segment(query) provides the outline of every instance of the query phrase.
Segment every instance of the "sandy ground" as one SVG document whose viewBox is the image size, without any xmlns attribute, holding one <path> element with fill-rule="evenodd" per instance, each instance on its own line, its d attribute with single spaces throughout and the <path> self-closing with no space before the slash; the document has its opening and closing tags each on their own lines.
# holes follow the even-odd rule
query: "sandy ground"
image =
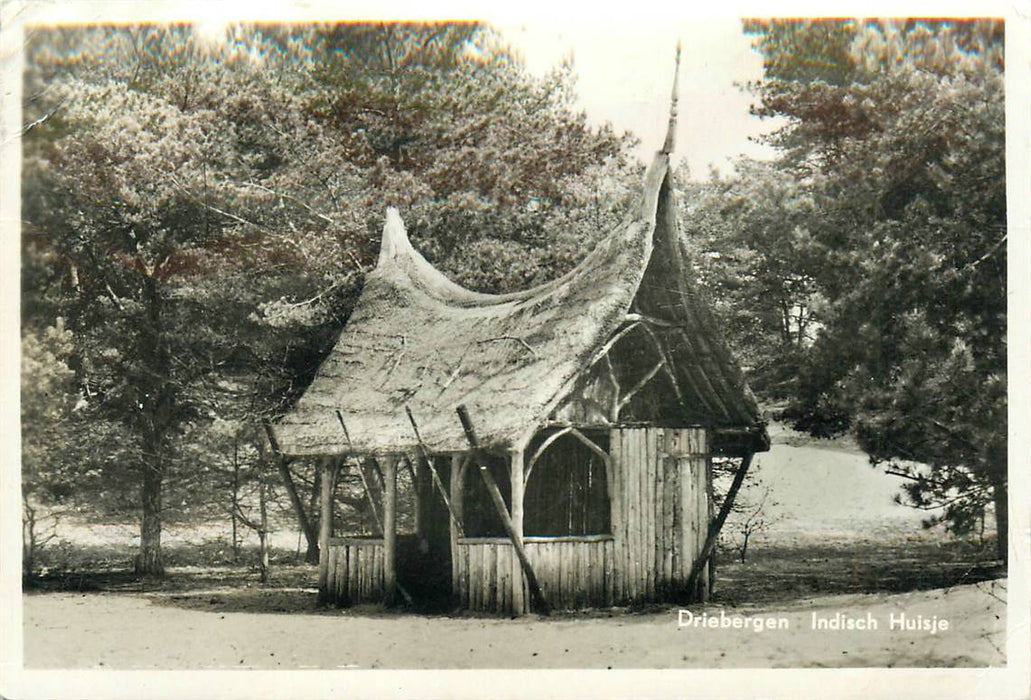
<svg viewBox="0 0 1031 700">
<path fill-rule="evenodd" d="M 998 666 L 1004 664 L 1005 612 L 1005 579 L 973 585 L 895 595 L 836 596 L 810 600 L 774 609 L 724 609 L 730 620 L 784 619 L 788 629 L 716 629 L 680 626 L 678 610 L 644 614 L 606 613 L 551 618 L 499 619 L 378 614 L 374 611 L 337 611 L 291 614 L 232 612 L 226 598 L 232 591 L 173 596 L 168 594 L 39 594 L 24 596 L 25 668 L 179 669 L 520 668 L 716 668 Z M 812 630 L 812 616 L 832 618 L 837 612 L 848 618 L 877 620 L 877 630 Z M 936 632 L 889 630 L 890 616 L 903 613 L 911 619 L 948 619 L 949 629 Z M 718 618 L 721 609 L 711 605 L 704 612 Z"/>
<path fill-rule="evenodd" d="M 754 608 L 723 608 L 732 623 L 770 617 L 786 619 L 787 629 L 711 628 L 681 627 L 677 609 L 635 615 L 617 611 L 512 620 L 475 617 L 434 617 L 362 610 L 315 611 L 313 593 L 230 589 L 184 593 L 38 593 L 23 596 L 25 668 L 141 669 L 532 668 L 714 668 L 999 666 L 1005 662 L 1005 579 L 939 590 L 892 594 L 833 596 Z M 781 443 L 760 458 L 755 481 L 742 492 L 742 499 L 757 498 L 764 487 L 770 487 L 769 530 L 756 536 L 755 551 L 766 545 L 848 544 L 862 538 L 922 538 L 936 535 L 920 529 L 921 512 L 892 503 L 899 481 L 870 467 L 863 455 L 835 444 L 827 450 Z M 71 542 L 132 548 L 136 526 L 62 523 L 61 536 Z M 167 528 L 166 544 L 198 544 L 225 535 L 223 523 L 209 527 Z M 877 620 L 877 630 L 812 630 L 812 615 Z M 910 618 L 947 619 L 951 628 L 937 632 L 889 630 L 891 616 L 903 613 Z M 297 534 L 289 530 L 275 533 L 277 546 L 296 548 Z M 713 604 L 703 611 L 718 620 L 721 608 Z"/>
</svg>

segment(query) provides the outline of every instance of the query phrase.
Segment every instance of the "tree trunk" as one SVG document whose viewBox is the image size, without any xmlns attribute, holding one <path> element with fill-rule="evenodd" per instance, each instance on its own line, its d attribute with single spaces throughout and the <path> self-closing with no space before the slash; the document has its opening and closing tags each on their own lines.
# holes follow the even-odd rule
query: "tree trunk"
<svg viewBox="0 0 1031 700">
<path fill-rule="evenodd" d="M 319 536 L 321 529 L 321 516 L 320 509 L 323 466 L 323 459 L 318 459 L 315 463 L 312 485 L 307 513 L 315 539 L 308 541 L 308 548 L 306 552 L 306 562 L 319 564 L 321 547 Z"/>
<path fill-rule="evenodd" d="M 260 527 L 258 531 L 259 539 L 259 551 L 258 556 L 259 562 L 260 582 L 266 585 L 269 581 L 268 523 L 266 485 L 263 471 L 259 477 L 259 497 L 260 519 Z"/>
<path fill-rule="evenodd" d="M 260 583 L 265 584 L 269 583 L 269 565 L 268 534 L 266 530 L 262 529 L 258 531 L 259 541 L 259 550 L 258 554 L 259 564 Z"/>
<path fill-rule="evenodd" d="M 238 528 L 239 496 L 240 485 L 239 480 L 238 440 L 234 438 L 233 471 L 231 490 L 231 505 L 230 509 L 232 529 L 232 553 L 234 562 L 238 560 L 240 552 L 240 542 L 238 532 Z"/>
<path fill-rule="evenodd" d="M 23 516 L 22 520 L 23 526 L 22 534 L 23 554 L 23 580 L 31 580 L 35 575 L 35 560 L 37 549 L 36 516 L 36 509 L 23 497 Z"/>
<path fill-rule="evenodd" d="M 157 279 L 150 276 L 144 278 L 143 296 L 146 307 L 146 321 L 141 329 L 141 338 L 139 348 L 140 361 L 147 371 L 143 380 L 136 387 L 140 409 L 139 431 L 142 438 L 143 460 L 140 466 L 142 479 L 141 488 L 141 509 L 140 548 L 135 564 L 135 573 L 147 575 L 160 575 L 164 573 L 161 548 L 162 512 L 162 491 L 169 437 L 173 430 L 176 401 L 175 389 L 171 380 L 171 355 L 164 339 L 163 316 L 163 305 Z"/>
<path fill-rule="evenodd" d="M 309 564 L 317 564 L 319 557 L 317 527 L 308 516 L 296 488 L 288 467 L 281 458 L 277 458 L 278 467 L 283 481 L 302 532 L 305 538 L 307 548 L 304 561 Z"/>
<path fill-rule="evenodd" d="M 162 575 L 164 570 L 161 548 L 161 535 L 162 525 L 161 504 L 163 480 L 162 468 L 154 465 L 146 465 L 143 469 L 143 475 L 141 492 L 142 506 L 140 549 L 135 562 L 135 572 L 139 574 Z"/>
<path fill-rule="evenodd" d="M 992 478 L 993 499 L 995 511 L 997 539 L 997 555 L 1004 563 L 1008 563 L 1008 492 L 1005 465 L 1005 459 L 1003 459 L 1001 468 L 992 469 Z"/>
</svg>

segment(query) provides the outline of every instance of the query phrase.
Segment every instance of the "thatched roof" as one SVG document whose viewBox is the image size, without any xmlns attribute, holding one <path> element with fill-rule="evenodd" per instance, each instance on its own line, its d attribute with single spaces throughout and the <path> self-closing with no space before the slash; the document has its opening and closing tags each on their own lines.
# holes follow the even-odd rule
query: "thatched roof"
<svg viewBox="0 0 1031 700">
<path fill-rule="evenodd" d="M 284 455 L 334 455 L 348 452 L 385 453 L 413 449 L 417 440 L 404 408 L 412 410 L 425 444 L 434 452 L 464 451 L 468 445 L 455 409 L 465 404 L 483 445 L 496 449 L 522 447 L 568 394 L 604 344 L 621 328 L 642 286 L 646 270 L 655 267 L 666 285 L 673 273 L 687 284 L 690 273 L 680 253 L 670 258 L 670 249 L 682 250 L 676 235 L 669 152 L 658 153 L 646 174 L 641 203 L 624 224 L 609 233 L 578 266 L 561 278 L 525 291 L 500 296 L 473 292 L 448 280 L 411 246 L 397 210 L 388 210 L 379 261 L 367 278 L 359 300 L 336 345 L 293 410 L 274 427 Z M 678 349 L 678 364 L 695 364 L 699 382 L 684 382 L 705 396 L 684 397 L 704 408 L 710 425 L 753 427 L 762 425 L 756 405 L 713 326 L 706 306 L 691 292 L 677 301 L 688 306 L 681 315 L 696 326 L 694 345 Z M 352 443 L 346 441 L 335 411 L 341 411 Z M 661 235 L 662 260 L 655 256 L 657 229 Z"/>
</svg>

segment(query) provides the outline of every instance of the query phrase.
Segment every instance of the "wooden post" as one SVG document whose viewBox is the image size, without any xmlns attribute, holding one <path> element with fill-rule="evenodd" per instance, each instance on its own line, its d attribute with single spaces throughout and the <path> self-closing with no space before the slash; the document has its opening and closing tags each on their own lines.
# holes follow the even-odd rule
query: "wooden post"
<svg viewBox="0 0 1031 700">
<path fill-rule="evenodd" d="M 362 481 L 364 490 L 372 510 L 374 521 L 384 539 L 384 559 L 389 563 L 385 565 L 385 577 L 388 573 L 393 579 L 393 586 L 402 596 L 409 605 L 413 604 L 413 599 L 406 589 L 396 582 L 394 563 L 395 557 L 387 555 L 387 530 L 385 521 L 386 513 L 382 520 L 378 513 L 372 484 L 376 482 L 366 475 L 365 464 L 357 457 L 341 413 L 338 409 L 336 415 L 345 437 L 350 455 Z M 393 468 L 393 486 L 390 490 L 392 497 L 392 505 L 396 505 L 396 462 Z M 392 535 L 391 546 L 396 549 L 396 506 L 395 513 L 391 529 Z M 370 471 L 375 471 L 381 478 L 380 484 L 384 483 L 376 462 L 372 461 Z M 380 498 L 386 508 L 386 500 L 385 489 L 381 489 Z M 390 594 L 391 601 L 394 596 Z"/>
<path fill-rule="evenodd" d="M 522 544 L 522 534 L 516 532 L 513 526 L 510 514 L 506 508 L 504 501 L 496 482 L 486 465 L 479 464 L 479 471 L 505 530 L 515 550 L 523 572 L 525 574 L 530 592 L 538 608 L 538 612 L 543 615 L 550 615 L 550 609 L 541 590 L 532 566 L 527 557 Z M 474 456 L 479 452 L 478 442 L 465 406 L 461 405 L 456 409 Z"/>
<path fill-rule="evenodd" d="M 755 453 L 748 453 L 743 457 L 741 465 L 735 475 L 722 504 L 716 519 L 709 528 L 707 537 L 701 551 L 693 564 L 687 579 L 687 590 L 692 596 L 697 586 L 698 578 L 706 562 L 714 549 L 719 534 L 729 514 Z"/>
<path fill-rule="evenodd" d="M 522 450 L 512 450 L 510 454 L 510 504 L 512 528 L 519 542 L 519 546 L 525 550 L 523 542 L 524 500 L 525 487 L 524 474 L 524 454 Z M 511 578 L 512 584 L 512 592 L 513 608 L 516 614 L 523 614 L 526 610 L 523 587 L 523 576 L 514 574 Z"/>
<path fill-rule="evenodd" d="M 460 565 L 459 539 L 462 535 L 459 525 L 463 512 L 463 490 L 464 462 L 460 453 L 453 453 L 451 457 L 451 468 L 449 478 L 449 484 L 453 517 L 450 521 L 451 565 L 452 573 L 452 593 L 455 603 L 459 601 L 459 578 L 461 574 Z"/>
<path fill-rule="evenodd" d="M 714 521 L 715 513 L 713 482 L 713 472 L 712 459 L 711 454 L 706 459 L 706 490 L 708 505 L 708 510 L 707 519 L 710 527 Z M 707 596 L 711 595 L 715 587 L 717 559 L 715 548 L 709 557 L 708 566 Z"/>
<path fill-rule="evenodd" d="M 278 471 L 286 489 L 302 530 L 308 544 L 309 554 L 318 554 L 313 552 L 313 542 L 317 542 L 317 535 L 307 515 L 293 481 L 286 459 L 280 451 L 279 445 L 269 422 L 263 420 L 263 426 L 273 453 Z M 315 563 L 316 559 L 307 557 L 308 563 Z"/>
<path fill-rule="evenodd" d="M 402 458 L 412 480 L 412 489 L 414 504 L 414 527 L 417 540 L 425 545 L 426 540 L 426 531 L 425 522 L 429 499 L 423 489 L 424 477 L 426 470 L 421 460 L 414 460 L 406 456 Z"/>
<path fill-rule="evenodd" d="M 384 563 L 384 574 L 386 602 L 390 606 L 394 601 L 397 587 L 396 574 L 396 508 L 397 456 L 389 455 L 383 458 L 384 490 L 384 521 L 383 525 L 385 562 Z"/>
<path fill-rule="evenodd" d="M 329 542 L 332 534 L 333 516 L 333 489 L 337 467 L 337 462 L 326 458 L 322 463 L 320 486 L 319 566 L 318 571 L 318 594 L 319 602 L 325 604 L 333 598 L 327 588 L 329 560 Z"/>
</svg>

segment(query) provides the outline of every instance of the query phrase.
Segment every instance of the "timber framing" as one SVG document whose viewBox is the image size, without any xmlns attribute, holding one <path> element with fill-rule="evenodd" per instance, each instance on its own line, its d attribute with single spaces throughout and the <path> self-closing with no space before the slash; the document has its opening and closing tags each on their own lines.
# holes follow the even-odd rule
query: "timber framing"
<svg viewBox="0 0 1031 700">
<path fill-rule="evenodd" d="M 398 210 L 388 207 L 379 258 L 340 337 L 300 400 L 266 433 L 298 514 L 304 513 L 289 480 L 288 460 L 322 459 L 319 526 L 301 518 L 306 534 L 320 545 L 319 596 L 327 604 L 394 603 L 400 595 L 409 606 L 442 595 L 450 607 L 510 614 L 655 601 L 704 602 L 714 579 L 714 544 L 754 453 L 770 448 L 765 422 L 689 264 L 689 250 L 678 229 L 672 154 L 677 110 L 675 85 L 667 137 L 645 173 L 639 204 L 580 263 L 562 277 L 524 291 L 492 296 L 460 287 L 436 269 L 412 246 Z M 721 510 L 714 515 L 711 460 L 714 455 L 739 457 L 743 461 Z M 360 531 L 373 522 L 372 537 L 334 531 L 340 475 L 347 476 L 345 503 L 360 511 Z"/>
<path fill-rule="evenodd" d="M 479 470 L 510 541 L 515 551 L 538 611 L 545 616 L 551 611 L 542 592 L 533 567 L 526 555 L 523 545 L 521 498 L 517 498 L 517 493 L 511 495 L 511 506 L 507 507 L 496 483 L 489 469 L 481 464 Z M 460 405 L 456 410 L 471 450 L 472 459 L 476 460 L 476 454 L 480 451 L 479 442 L 466 408 Z M 522 464 L 523 456 L 521 451 L 517 451 L 512 454 L 511 475 L 513 492 L 523 484 Z"/>
</svg>

